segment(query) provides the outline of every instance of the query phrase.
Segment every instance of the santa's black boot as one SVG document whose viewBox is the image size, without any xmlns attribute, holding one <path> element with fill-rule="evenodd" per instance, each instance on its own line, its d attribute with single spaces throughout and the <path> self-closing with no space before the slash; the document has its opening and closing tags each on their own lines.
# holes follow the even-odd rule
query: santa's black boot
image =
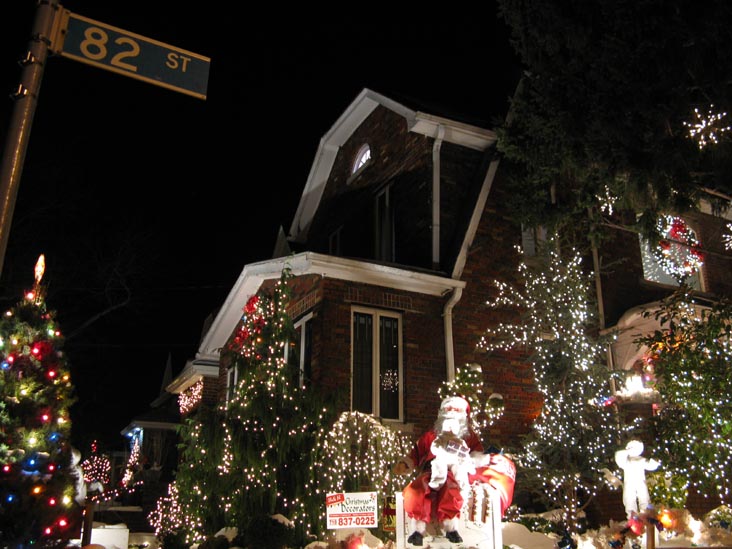
<svg viewBox="0 0 732 549">
<path fill-rule="evenodd" d="M 447 532 L 446 535 L 447 539 L 452 543 L 462 543 L 463 541 L 462 537 L 460 535 L 457 530 L 452 530 L 454 531 Z"/>
<path fill-rule="evenodd" d="M 423 536 L 420 532 L 416 531 L 415 531 L 408 537 L 407 542 L 410 544 L 414 546 L 422 546 L 423 544 Z"/>
</svg>

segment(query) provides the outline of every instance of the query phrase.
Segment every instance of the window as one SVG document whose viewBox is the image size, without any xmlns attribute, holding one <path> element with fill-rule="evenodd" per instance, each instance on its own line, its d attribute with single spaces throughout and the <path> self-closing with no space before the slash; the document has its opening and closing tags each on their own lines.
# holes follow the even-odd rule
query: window
<svg viewBox="0 0 732 549">
<path fill-rule="evenodd" d="M 341 254 L 341 238 L 342 226 L 340 226 L 329 235 L 328 245 L 329 249 L 329 254 L 337 256 Z"/>
<path fill-rule="evenodd" d="M 230 366 L 227 370 L 227 384 L 226 399 L 227 405 L 233 398 L 237 388 L 238 378 L 238 370 L 236 366 Z"/>
<path fill-rule="evenodd" d="M 394 262 L 394 218 L 391 197 L 390 186 L 387 186 L 376 195 L 375 202 L 375 259 L 390 262 Z"/>
<path fill-rule="evenodd" d="M 693 229 L 681 217 L 667 215 L 659 217 L 658 228 L 661 239 L 657 242 L 651 242 L 639 236 L 644 279 L 655 283 L 678 286 L 684 281 L 692 288 L 702 290 L 700 271 L 703 264 L 703 255 L 699 248 L 700 244 Z"/>
<path fill-rule="evenodd" d="M 547 236 L 545 227 L 541 226 L 537 227 L 531 227 L 522 225 L 522 248 L 526 256 L 535 256 L 539 253 L 539 249 L 546 241 Z"/>
<path fill-rule="evenodd" d="M 309 313 L 294 324 L 296 334 L 296 338 L 293 345 L 290 346 L 287 357 L 288 363 L 294 366 L 293 370 L 298 373 L 296 382 L 300 388 L 308 386 L 312 375 L 311 365 L 312 361 L 312 322 L 313 314 Z"/>
<path fill-rule="evenodd" d="M 352 313 L 352 410 L 375 415 L 384 419 L 401 420 L 403 413 L 401 322 L 401 316 L 397 313 L 354 307 Z"/>
<path fill-rule="evenodd" d="M 358 172 L 368 164 L 371 159 L 371 152 L 370 148 L 368 144 L 364 144 L 359 150 L 355 158 L 352 168 L 352 174 L 356 174 Z"/>
</svg>

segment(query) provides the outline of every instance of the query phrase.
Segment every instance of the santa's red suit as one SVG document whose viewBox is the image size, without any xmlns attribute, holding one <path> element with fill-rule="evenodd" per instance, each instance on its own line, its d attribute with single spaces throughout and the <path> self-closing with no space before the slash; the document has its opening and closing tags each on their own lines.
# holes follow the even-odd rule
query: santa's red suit
<svg viewBox="0 0 732 549">
<path fill-rule="evenodd" d="M 421 472 L 403 491 L 405 510 L 410 517 L 423 522 L 429 522 L 435 518 L 440 521 L 453 518 L 459 515 L 463 502 L 460 486 L 450 470 L 448 473 L 446 482 L 436 491 L 428 486 L 431 477 L 430 463 L 435 457 L 431 451 L 432 443 L 439 434 L 433 429 L 423 434 L 417 442 L 408 456 L 410 467 L 417 467 Z M 470 485 L 474 482 L 487 483 L 499 491 L 502 515 L 512 502 L 515 477 L 515 466 L 510 460 L 501 454 L 487 454 L 481 459 L 485 464 L 476 466 L 475 472 L 468 475 Z M 464 438 L 472 456 L 483 454 L 484 450 L 479 437 L 470 431 Z"/>
</svg>

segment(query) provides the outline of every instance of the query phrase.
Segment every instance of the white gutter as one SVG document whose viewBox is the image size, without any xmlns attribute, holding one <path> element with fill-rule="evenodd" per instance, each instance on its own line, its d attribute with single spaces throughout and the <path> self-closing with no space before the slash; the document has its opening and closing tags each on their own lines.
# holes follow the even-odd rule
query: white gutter
<svg viewBox="0 0 732 549">
<path fill-rule="evenodd" d="M 451 296 L 445 305 L 443 317 L 444 321 L 445 341 L 446 365 L 446 378 L 449 383 L 455 379 L 455 368 L 454 347 L 452 325 L 452 313 L 454 306 L 460 301 L 462 294 L 462 287 L 456 287 L 453 291 Z"/>
<path fill-rule="evenodd" d="M 357 282 L 434 296 L 443 296 L 457 288 L 465 287 L 464 281 L 389 266 L 310 252 L 304 252 L 284 258 L 278 258 L 247 265 L 242 272 L 202 340 L 196 354 L 196 363 L 218 361 L 221 349 L 241 318 L 242 310 L 248 298 L 258 290 L 264 280 L 280 278 L 284 266 L 289 267 L 294 276 L 310 274 L 347 281 Z"/>
<path fill-rule="evenodd" d="M 434 269 L 439 269 L 440 263 L 440 183 L 441 177 L 440 152 L 445 132 L 444 126 L 440 124 L 437 128 L 437 136 L 434 141 L 432 154 L 433 164 L 432 199 L 432 264 Z"/>
<path fill-rule="evenodd" d="M 219 371 L 217 362 L 206 362 L 194 360 L 188 362 L 181 373 L 165 387 L 166 392 L 173 394 L 180 394 L 205 377 L 218 377 Z"/>
</svg>

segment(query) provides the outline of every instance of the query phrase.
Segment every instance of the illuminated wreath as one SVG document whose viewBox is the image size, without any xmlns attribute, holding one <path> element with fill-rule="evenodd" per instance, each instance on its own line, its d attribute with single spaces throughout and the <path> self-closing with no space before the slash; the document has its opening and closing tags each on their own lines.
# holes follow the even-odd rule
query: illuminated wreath
<svg viewBox="0 0 732 549">
<path fill-rule="evenodd" d="M 653 250 L 654 255 L 662 270 L 681 283 L 687 278 L 699 271 L 704 262 L 703 254 L 700 249 L 700 244 L 694 232 L 682 218 L 669 215 L 659 217 L 657 227 L 661 238 L 658 244 Z"/>
</svg>

